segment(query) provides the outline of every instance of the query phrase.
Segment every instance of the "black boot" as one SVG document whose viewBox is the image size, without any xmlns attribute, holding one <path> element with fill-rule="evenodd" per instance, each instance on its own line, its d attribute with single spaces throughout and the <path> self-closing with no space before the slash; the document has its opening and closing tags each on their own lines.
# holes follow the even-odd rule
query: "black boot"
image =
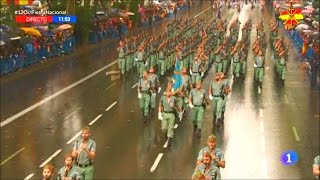
<svg viewBox="0 0 320 180">
<path fill-rule="evenodd" d="M 201 129 L 198 129 L 197 132 L 197 137 L 200 138 L 201 138 Z"/>
<path fill-rule="evenodd" d="M 195 127 L 193 129 L 193 133 L 196 133 L 198 128 L 197 125 L 192 126 Z"/>
</svg>

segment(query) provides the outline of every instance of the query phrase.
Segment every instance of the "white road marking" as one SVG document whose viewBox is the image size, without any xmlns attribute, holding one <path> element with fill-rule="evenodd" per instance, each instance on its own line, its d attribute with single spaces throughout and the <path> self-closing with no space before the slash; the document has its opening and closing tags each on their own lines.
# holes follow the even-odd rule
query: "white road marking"
<svg viewBox="0 0 320 180">
<path fill-rule="evenodd" d="M 53 154 L 45 161 L 38 167 L 41 168 L 42 168 L 49 162 L 57 155 L 63 150 L 61 149 L 58 150 Z"/>
<path fill-rule="evenodd" d="M 117 104 L 117 101 L 116 101 L 110 105 L 105 111 L 109 111 L 113 106 Z"/>
<path fill-rule="evenodd" d="M 260 118 L 263 118 L 264 117 L 263 112 L 263 110 L 261 109 L 259 109 L 259 114 Z"/>
<path fill-rule="evenodd" d="M 262 120 L 260 120 L 260 131 L 263 135 L 264 131 L 264 124 Z"/>
<path fill-rule="evenodd" d="M 106 76 L 110 75 L 111 74 L 117 74 L 121 72 L 119 71 L 113 71 L 115 70 L 106 72 Z"/>
<path fill-rule="evenodd" d="M 258 87 L 258 93 L 261 94 L 261 89 L 262 88 Z"/>
<path fill-rule="evenodd" d="M 154 172 L 161 159 L 163 155 L 163 153 L 159 153 L 155 161 L 150 170 L 150 172 Z"/>
<path fill-rule="evenodd" d="M 14 121 L 18 118 L 27 113 L 42 105 L 47 102 L 62 94 L 67 91 L 80 84 L 93 77 L 106 69 L 110 67 L 118 62 L 118 60 L 116 60 L 111 63 L 99 69 L 83 78 L 72 84 L 53 94 L 42 100 L 27 108 L 12 116 L 1 122 L 1 128 L 6 125 Z"/>
<path fill-rule="evenodd" d="M 264 157 L 263 164 L 263 170 L 264 178 L 267 179 L 268 179 L 268 172 L 267 165 L 267 161 Z"/>
<path fill-rule="evenodd" d="M 168 140 L 169 142 L 168 138 L 167 140 L 163 146 L 163 148 L 167 148 L 168 146 Z"/>
<path fill-rule="evenodd" d="M 294 135 L 297 142 L 298 141 L 299 143 L 300 139 L 301 138 L 299 138 L 297 130 L 295 126 L 291 127 L 293 128 Z"/>
<path fill-rule="evenodd" d="M 1 162 L 1 166 L 5 164 L 7 162 L 13 158 L 25 149 L 25 147 L 23 147 L 16 152 L 3 161 Z"/>
<path fill-rule="evenodd" d="M 73 142 L 77 137 L 81 135 L 82 131 L 79 131 L 76 135 L 71 138 L 66 144 L 69 144 Z"/>
<path fill-rule="evenodd" d="M 23 180 L 28 180 L 34 176 L 34 173 L 30 174 Z"/>
<path fill-rule="evenodd" d="M 178 128 L 178 124 L 175 124 L 174 129 L 177 129 Z"/>
<path fill-rule="evenodd" d="M 106 88 L 105 90 L 109 90 L 111 88 L 118 83 L 116 82 L 113 83 Z"/>
<path fill-rule="evenodd" d="M 193 17 L 196 18 L 206 11 L 212 7 L 210 5 L 209 7 L 198 14 Z"/>
<path fill-rule="evenodd" d="M 286 102 L 284 103 L 289 104 L 289 102 L 286 94 L 284 95 L 285 101 Z"/>
<path fill-rule="evenodd" d="M 137 83 L 133 85 L 132 88 L 134 88 L 139 84 Z"/>
<path fill-rule="evenodd" d="M 67 116 L 63 119 L 67 119 L 72 116 L 79 110 L 81 109 L 81 107 L 75 110 Z"/>
<path fill-rule="evenodd" d="M 101 117 L 102 117 L 102 114 L 99 115 L 93 120 L 89 123 L 90 126 L 94 123 Z"/>
</svg>

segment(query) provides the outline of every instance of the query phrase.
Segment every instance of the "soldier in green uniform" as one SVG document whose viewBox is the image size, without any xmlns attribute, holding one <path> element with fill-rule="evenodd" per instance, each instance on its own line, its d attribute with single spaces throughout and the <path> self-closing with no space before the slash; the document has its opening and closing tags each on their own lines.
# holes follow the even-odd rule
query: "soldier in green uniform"
<svg viewBox="0 0 320 180">
<path fill-rule="evenodd" d="M 142 72 L 144 71 L 147 64 L 147 62 L 145 60 L 145 53 L 142 46 L 139 46 L 137 53 L 136 51 L 135 59 L 137 66 L 137 71 L 139 75 L 140 79 L 141 78 L 143 73 Z"/>
<path fill-rule="evenodd" d="M 166 72 L 165 67 L 165 41 L 163 41 L 159 46 L 158 51 L 157 49 L 158 53 L 158 69 L 161 76 L 164 76 L 165 70 Z"/>
<path fill-rule="evenodd" d="M 316 179 L 320 179 L 320 156 L 318 156 L 314 158 L 313 169 L 313 175 L 314 175 Z"/>
<path fill-rule="evenodd" d="M 278 66 L 278 74 L 280 79 L 284 81 L 285 79 L 287 68 L 287 59 L 285 57 L 285 51 L 284 51 L 279 54 L 280 58 L 278 62 L 279 63 Z"/>
<path fill-rule="evenodd" d="M 254 62 L 254 77 L 255 81 L 258 81 L 259 83 L 258 87 L 262 88 L 262 83 L 264 75 L 264 68 L 266 63 L 265 61 L 265 57 L 264 57 L 262 52 L 260 49 L 258 55 L 255 59 Z"/>
<path fill-rule="evenodd" d="M 240 72 L 244 77 L 246 73 L 247 63 L 248 47 L 250 46 L 245 43 L 244 42 L 241 46 L 240 51 Z"/>
<path fill-rule="evenodd" d="M 148 73 L 144 69 L 142 78 L 138 81 L 138 96 L 140 109 L 142 110 L 144 119 L 143 117 L 144 122 L 148 121 L 147 120 L 147 117 L 149 113 L 150 99 L 151 98 L 150 95 L 152 87 L 151 86 L 151 82 L 149 78 L 148 80 Z"/>
<path fill-rule="evenodd" d="M 150 55 L 149 56 L 149 66 L 152 67 L 156 67 L 157 61 L 156 63 L 156 58 L 155 45 L 156 41 L 155 43 L 155 39 L 151 39 L 153 40 L 151 41 L 149 47 L 150 45 L 149 49 L 150 47 L 149 51 Z"/>
<path fill-rule="evenodd" d="M 167 89 L 166 94 L 161 97 L 159 105 L 158 118 L 158 119 L 162 121 L 161 126 L 162 132 L 167 135 L 168 141 L 168 146 L 170 146 L 172 141 L 174 132 L 175 114 L 176 103 L 176 99 L 174 96 L 170 96 L 172 95 L 172 93 L 170 89 Z"/>
<path fill-rule="evenodd" d="M 240 57 L 241 59 L 239 51 L 236 48 L 235 51 L 234 51 L 230 54 L 233 54 L 232 63 L 232 73 L 235 77 L 239 78 L 240 76 Z"/>
<path fill-rule="evenodd" d="M 213 119 L 213 123 L 218 125 L 219 127 L 221 122 L 222 123 L 223 104 L 224 96 L 224 89 L 228 86 L 223 82 L 222 78 L 221 73 L 216 73 L 215 80 L 216 81 L 212 82 L 209 88 L 209 99 L 212 100 Z"/>
<path fill-rule="evenodd" d="M 220 180 L 221 178 L 220 172 L 219 168 L 213 165 L 212 162 L 213 161 L 211 154 L 208 152 L 204 152 L 203 155 L 202 159 L 202 163 L 196 167 L 194 173 L 192 177 L 194 178 L 198 172 L 200 172 L 204 173 L 205 177 L 205 179 L 212 180 Z"/>
<path fill-rule="evenodd" d="M 48 164 L 44 166 L 42 174 L 42 180 L 51 180 L 52 176 L 53 176 L 54 168 L 51 164 Z"/>
<path fill-rule="evenodd" d="M 223 68 L 221 67 L 223 67 L 222 62 L 223 61 L 222 57 L 222 53 L 220 52 L 222 48 L 222 44 L 221 46 L 219 46 L 217 50 L 215 52 L 215 57 L 214 61 L 215 69 L 215 73 L 222 72 Z"/>
<path fill-rule="evenodd" d="M 118 67 L 120 70 L 122 75 L 126 74 L 125 73 L 125 62 L 126 64 L 125 59 L 125 52 L 124 45 L 123 41 L 120 40 L 119 42 L 119 46 L 117 48 L 118 53 L 119 51 L 118 60 Z"/>
<path fill-rule="evenodd" d="M 155 73 L 154 75 L 154 69 L 152 66 L 149 71 L 148 79 L 151 81 L 151 87 L 152 91 L 151 98 L 151 111 L 153 115 L 156 103 L 156 95 L 157 91 L 159 93 L 161 90 L 160 82 L 158 77 Z"/>
<path fill-rule="evenodd" d="M 195 56 L 191 66 L 190 69 L 191 79 L 193 86 L 196 82 L 201 81 L 201 77 L 203 76 L 202 67 L 202 62 L 200 58 L 196 56 Z"/>
<path fill-rule="evenodd" d="M 192 88 L 193 88 L 192 85 L 191 79 L 189 75 L 187 74 L 187 70 L 188 69 L 184 68 L 182 70 L 182 76 L 181 74 L 182 82 L 182 86 L 183 90 L 182 90 L 184 97 L 183 106 L 182 104 L 181 109 L 185 110 L 186 108 L 187 107 L 189 94 Z"/>
<path fill-rule="evenodd" d="M 225 161 L 224 154 L 221 149 L 220 149 L 216 147 L 217 143 L 217 141 L 215 135 L 213 135 L 213 134 L 209 136 L 207 140 L 207 146 L 201 149 L 197 158 L 197 166 L 203 164 L 203 158 L 205 153 L 209 153 L 210 154 L 212 158 L 211 165 L 212 165 L 220 169 L 221 168 L 225 168 Z M 220 170 L 219 171 L 220 173 Z"/>
<path fill-rule="evenodd" d="M 67 153 L 64 159 L 64 161 L 65 165 L 61 168 L 60 169 L 58 173 L 58 180 L 80 180 L 82 178 L 81 173 L 82 173 L 79 168 L 75 165 L 74 164 L 74 158 L 71 153 Z"/>
<path fill-rule="evenodd" d="M 76 157 L 76 164 L 79 168 L 82 173 L 82 179 L 85 180 L 92 180 L 93 178 L 93 174 L 94 170 L 93 165 L 93 161 L 96 155 L 96 142 L 90 138 L 91 133 L 90 132 L 90 128 L 86 125 L 82 130 L 81 139 L 78 140 L 74 143 L 73 150 L 72 154 L 75 159 Z"/>
<path fill-rule="evenodd" d="M 189 106 L 193 111 L 193 117 L 194 133 L 197 133 L 197 137 L 200 138 L 201 136 L 201 131 L 203 119 L 204 110 L 205 108 L 204 106 L 209 104 L 206 93 L 204 89 L 201 89 L 201 81 L 198 81 L 196 84 L 196 88 L 195 88 L 190 91 L 189 98 Z"/>
</svg>

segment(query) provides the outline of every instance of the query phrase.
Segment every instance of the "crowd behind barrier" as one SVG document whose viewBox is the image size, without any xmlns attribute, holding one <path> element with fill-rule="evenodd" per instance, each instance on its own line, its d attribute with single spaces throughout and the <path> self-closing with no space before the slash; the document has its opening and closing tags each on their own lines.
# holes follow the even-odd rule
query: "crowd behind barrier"
<svg viewBox="0 0 320 180">
<path fill-rule="evenodd" d="M 59 39 L 54 36 L 48 37 L 40 37 L 38 38 L 34 37 L 32 42 L 25 43 L 22 45 L 15 45 L 8 48 L 7 45 L 1 46 L 0 51 L 0 75 L 9 74 L 14 72 L 18 70 L 36 63 L 41 62 L 45 60 L 51 60 L 52 58 L 59 57 L 72 52 L 75 50 L 76 41 L 74 35 L 72 34 Z M 104 21 L 95 21 L 89 35 L 88 39 L 89 43 L 97 43 L 101 41 L 110 39 L 114 38 L 118 38 L 122 35 L 127 34 L 129 28 L 131 28 L 131 22 L 126 21 L 116 22 L 114 19 L 110 18 Z M 155 12 L 146 14 L 145 16 L 141 16 L 140 22 L 138 26 L 143 27 L 156 24 L 156 23 L 160 22 L 166 18 L 174 18 L 176 13 L 173 8 L 168 8 L 165 13 Z M 187 4 L 176 5 L 176 10 L 180 12 L 188 9 Z M 151 20 L 152 22 L 148 21 Z"/>
</svg>

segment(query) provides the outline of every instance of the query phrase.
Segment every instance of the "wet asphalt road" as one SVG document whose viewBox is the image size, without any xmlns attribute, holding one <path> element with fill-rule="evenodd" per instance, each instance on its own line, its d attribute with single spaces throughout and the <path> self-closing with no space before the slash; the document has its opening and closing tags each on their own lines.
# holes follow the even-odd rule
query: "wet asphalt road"
<svg viewBox="0 0 320 180">
<path fill-rule="evenodd" d="M 141 116 L 138 107 L 136 88 L 132 88 L 138 80 L 134 71 L 124 82 L 120 79 L 115 79 L 113 75 L 106 76 L 105 72 L 117 70 L 117 64 L 106 66 L 115 60 L 117 55 L 114 51 L 116 45 L 107 44 L 89 53 L 84 53 L 81 57 L 73 56 L 51 66 L 33 71 L 18 78 L 9 77 L 1 82 L 1 124 L 14 115 L 31 106 L 32 110 L 22 115 L 6 125 L 1 125 L 1 179 L 22 179 L 33 173 L 32 179 L 39 179 L 41 170 L 40 165 L 52 155 L 58 153 L 51 162 L 57 169 L 63 165 L 63 156 L 73 147 L 66 143 L 79 132 L 82 127 L 96 120 L 91 126 L 93 133 L 92 137 L 97 143 L 97 157 L 95 161 L 95 179 L 190 179 L 194 169 L 197 155 L 200 149 L 205 146 L 206 136 L 212 133 L 211 114 L 209 108 L 205 113 L 205 124 L 201 140 L 193 138 L 191 120 L 189 116 L 181 122 L 176 130 L 172 148 L 163 148 L 165 140 L 160 130 L 160 123 L 155 116 L 146 125 L 142 123 Z M 253 83 L 253 71 L 252 54 L 250 50 L 247 75 L 245 79 L 233 82 L 233 91 L 228 100 L 225 124 L 224 128 L 217 130 L 218 146 L 225 152 L 226 168 L 222 170 L 222 177 L 228 179 L 284 179 L 299 179 L 312 178 L 311 171 L 312 160 L 319 153 L 319 91 L 314 91 L 309 88 L 309 83 L 304 80 L 300 72 L 294 50 L 290 56 L 287 78 L 285 84 L 281 85 L 275 77 L 272 58 L 268 59 L 269 70 L 265 74 L 263 92 L 259 95 Z M 299 153 L 299 160 L 296 165 L 288 167 L 281 165 L 280 156 L 283 152 L 292 149 Z M 257 9 L 251 10 L 245 6 L 240 13 L 240 20 L 252 16 L 254 25 L 260 16 L 267 19 L 265 28 L 271 16 L 269 12 L 259 13 Z M 194 16 L 207 9 L 209 2 L 204 2 L 181 16 Z M 223 16 L 236 19 L 239 14 L 233 9 L 223 9 Z M 76 82 L 103 67 L 106 67 L 88 79 L 70 89 L 70 85 Z M 155 171 L 150 174 L 150 169 L 159 153 L 164 153 Z M 207 90 L 213 75 L 213 68 L 205 79 L 203 86 Z M 199 16 L 207 19 L 212 18 L 213 12 L 210 8 Z M 155 33 L 164 30 L 165 26 L 160 24 L 151 30 Z M 53 98 L 53 94 L 62 91 L 66 91 Z M 256 35 L 253 30 L 250 38 L 255 39 Z M 166 79 L 162 79 L 162 85 L 166 85 Z M 272 53 L 268 49 L 267 58 Z M 32 106 L 38 102 L 42 103 L 38 106 Z"/>
</svg>

